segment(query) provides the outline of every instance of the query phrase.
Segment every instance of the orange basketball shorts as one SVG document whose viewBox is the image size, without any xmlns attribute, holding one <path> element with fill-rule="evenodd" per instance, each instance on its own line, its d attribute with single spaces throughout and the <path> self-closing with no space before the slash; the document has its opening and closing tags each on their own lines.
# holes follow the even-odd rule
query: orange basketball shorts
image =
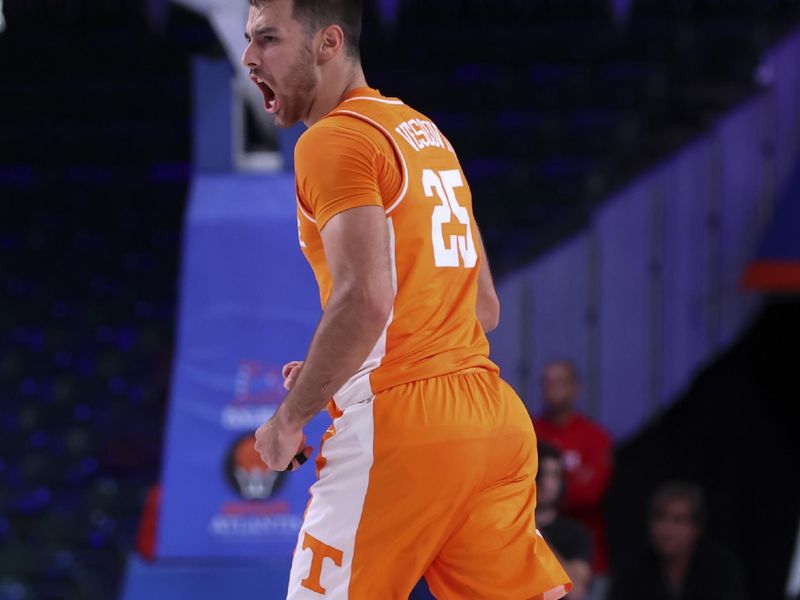
<svg viewBox="0 0 800 600">
<path fill-rule="evenodd" d="M 564 596 L 572 584 L 537 530 L 534 519 L 537 463 L 536 440 L 531 421 L 518 395 L 498 376 L 485 370 L 473 370 L 397 386 L 339 412 L 325 436 L 317 463 L 318 473 L 294 555 L 288 594 L 289 600 L 405 600 L 424 574 L 434 595 L 441 600 L 554 600 Z"/>
</svg>

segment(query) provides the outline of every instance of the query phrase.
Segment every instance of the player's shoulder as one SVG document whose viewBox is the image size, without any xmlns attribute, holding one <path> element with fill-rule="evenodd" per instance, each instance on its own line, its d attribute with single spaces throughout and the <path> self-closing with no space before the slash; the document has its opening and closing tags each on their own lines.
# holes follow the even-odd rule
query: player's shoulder
<svg viewBox="0 0 800 600">
<path fill-rule="evenodd" d="M 345 115 L 336 114 L 325 117 L 306 130 L 299 138 L 295 148 L 296 157 L 308 154 L 324 154 L 334 151 L 340 151 L 345 148 L 360 147 L 367 149 L 374 149 L 375 145 L 373 128 L 367 123 Z"/>
<path fill-rule="evenodd" d="M 300 140 L 306 142 L 323 140 L 343 136 L 345 137 L 362 136 L 370 137 L 376 128 L 369 123 L 353 114 L 338 112 L 334 112 L 321 119 L 310 127 L 301 135 Z"/>
</svg>

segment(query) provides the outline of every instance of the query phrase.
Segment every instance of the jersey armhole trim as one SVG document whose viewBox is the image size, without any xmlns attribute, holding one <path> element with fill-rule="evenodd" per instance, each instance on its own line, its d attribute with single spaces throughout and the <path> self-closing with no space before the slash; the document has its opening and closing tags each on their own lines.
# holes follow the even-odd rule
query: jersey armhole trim
<svg viewBox="0 0 800 600">
<path fill-rule="evenodd" d="M 316 220 L 312 216 L 307 213 L 303 207 L 302 203 L 300 200 L 299 195 L 296 194 L 296 198 L 298 209 L 300 212 L 307 220 L 316 225 Z"/>
<path fill-rule="evenodd" d="M 382 125 L 362 114 L 354 111 L 340 109 L 331 114 L 345 114 L 362 120 L 372 125 L 384 134 L 391 144 L 396 154 L 400 161 L 403 171 L 402 175 L 403 183 L 401 190 L 398 196 L 385 211 L 388 217 L 403 201 L 407 193 L 409 185 L 409 181 L 408 168 L 405 159 L 399 146 L 391 135 Z"/>
</svg>

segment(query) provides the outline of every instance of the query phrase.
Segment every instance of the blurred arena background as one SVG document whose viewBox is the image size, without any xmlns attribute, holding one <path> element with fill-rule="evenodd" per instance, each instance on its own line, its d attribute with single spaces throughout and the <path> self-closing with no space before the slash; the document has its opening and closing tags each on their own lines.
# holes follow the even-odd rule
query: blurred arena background
<svg viewBox="0 0 800 600">
<path fill-rule="evenodd" d="M 249 454 L 249 435 L 281 399 L 277 365 L 302 357 L 318 314 L 314 284 L 297 248 L 291 150 L 302 129 L 276 131 L 239 68 L 247 3 L 228 0 L 5 0 L 0 7 L 0 178 L 0 600 L 279 598 L 313 469 L 273 478 Z M 606 564 L 596 567 L 598 599 L 652 541 L 649 498 L 664 481 L 696 483 L 706 499 L 704 536 L 726 550 L 751 600 L 800 599 L 800 9 L 798 0 L 366 0 L 362 58 L 370 84 L 428 114 L 454 144 L 469 180 L 502 301 L 501 327 L 491 335 L 494 359 L 537 417 L 544 411 L 540 374 L 553 359 L 569 359 L 581 377 L 577 408 L 613 438 L 613 467 L 596 506 L 604 523 Z"/>
</svg>

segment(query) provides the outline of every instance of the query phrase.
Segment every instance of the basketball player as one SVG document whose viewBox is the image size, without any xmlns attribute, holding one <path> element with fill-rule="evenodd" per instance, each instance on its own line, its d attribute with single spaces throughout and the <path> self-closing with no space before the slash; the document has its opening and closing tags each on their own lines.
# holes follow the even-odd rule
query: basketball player
<svg viewBox="0 0 800 600">
<path fill-rule="evenodd" d="M 323 314 L 303 364 L 286 365 L 290 391 L 272 419 L 257 431 L 257 449 L 271 470 L 297 469 L 311 454 L 302 429 L 326 404 L 333 419 L 316 461 L 318 473 L 294 555 L 288 599 L 404 600 L 423 574 L 438 599 L 553 600 L 564 596 L 572 584 L 535 528 L 536 439 L 526 409 L 492 364 L 485 332 L 498 324 L 499 306 L 473 214 L 470 191 L 452 145 L 425 115 L 368 87 L 359 60 L 360 0 L 250 0 L 243 64 L 263 94 L 265 107 L 282 127 L 302 121 L 309 127 L 295 149 L 299 243 L 319 283 Z"/>
</svg>

